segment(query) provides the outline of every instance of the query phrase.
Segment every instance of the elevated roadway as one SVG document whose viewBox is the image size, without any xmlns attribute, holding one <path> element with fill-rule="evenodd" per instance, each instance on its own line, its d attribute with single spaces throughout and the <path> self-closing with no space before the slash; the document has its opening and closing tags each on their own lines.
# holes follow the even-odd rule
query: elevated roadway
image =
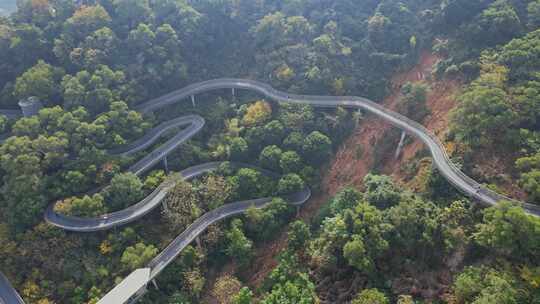
<svg viewBox="0 0 540 304">
<path fill-rule="evenodd" d="M 277 90 L 267 84 L 252 80 L 228 78 L 222 78 L 196 83 L 157 98 L 150 100 L 135 107 L 140 113 L 148 113 L 181 101 L 189 97 L 193 100 L 195 95 L 221 89 L 242 89 L 254 91 L 278 102 L 308 104 L 317 107 L 332 108 L 336 107 L 357 108 L 370 112 L 422 141 L 430 151 L 434 164 L 445 178 L 461 192 L 487 206 L 492 206 L 503 200 L 512 201 L 522 206 L 526 212 L 536 216 L 540 216 L 540 208 L 536 205 L 520 202 L 495 192 L 482 185 L 466 175 L 451 161 L 439 139 L 422 125 L 398 113 L 388 109 L 368 99 L 354 96 L 321 96 L 292 94 Z M 178 146 L 196 134 L 204 125 L 204 119 L 196 115 L 188 115 L 162 123 L 138 140 L 121 148 L 108 151 L 109 153 L 122 156 L 132 154 L 148 148 L 165 132 L 178 127 L 187 126 L 166 142 L 135 163 L 129 170 L 137 174 L 143 173 L 165 157 Z M 146 198 L 126 209 L 94 218 L 80 218 L 56 214 L 53 203 L 48 208 L 45 214 L 45 221 L 69 231 L 89 232 L 109 229 L 135 221 L 149 212 L 159 205 L 172 185 L 164 182 Z M 231 203 L 206 213 L 198 219 L 175 239 L 157 256 L 144 269 L 150 269 L 147 280 L 148 283 L 153 279 L 191 242 L 211 224 L 224 218 L 243 212 L 252 206 L 263 209 L 271 198 L 261 198 Z M 184 178 L 192 178 L 216 169 L 219 163 L 208 163 L 184 169 L 181 173 Z M 292 204 L 299 205 L 305 202 L 311 194 L 309 188 L 306 188 L 285 198 Z M 0 297 L 6 301 L 17 296 L 15 291 L 5 279 L 0 279 Z M 0 113 L 15 118 L 21 115 L 9 109 Z M 117 299 L 109 299 L 105 296 L 99 304 L 118 303 Z"/>
</svg>

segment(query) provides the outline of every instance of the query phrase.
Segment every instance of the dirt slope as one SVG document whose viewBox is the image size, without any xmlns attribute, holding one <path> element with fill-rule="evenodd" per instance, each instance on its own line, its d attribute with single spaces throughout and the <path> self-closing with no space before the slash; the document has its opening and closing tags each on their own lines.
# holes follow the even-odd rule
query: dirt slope
<svg viewBox="0 0 540 304">
<path fill-rule="evenodd" d="M 307 220 L 315 216 L 320 207 L 340 189 L 346 186 L 361 188 L 364 176 L 374 168 L 374 148 L 379 141 L 385 140 L 384 135 L 392 126 L 373 116 L 369 115 L 363 120 L 344 144 L 338 150 L 328 167 L 322 170 L 323 180 L 320 193 L 314 196 L 301 210 L 299 218 Z M 456 103 L 454 97 L 460 86 L 458 81 L 435 82 L 430 80 L 431 69 L 439 58 L 432 54 L 425 52 L 421 56 L 418 64 L 410 70 L 395 76 L 392 80 L 392 93 L 383 100 L 382 104 L 387 107 L 395 109 L 399 101 L 401 86 L 407 82 L 425 81 L 431 87 L 427 97 L 427 105 L 432 114 L 425 119 L 424 125 L 435 133 L 442 136 L 448 124 L 449 113 Z M 254 265 L 250 272 L 241 274 L 253 290 L 259 287 L 267 275 L 277 264 L 276 257 L 286 246 L 287 236 L 285 231 L 274 240 L 259 246 L 256 250 Z M 423 148 L 422 142 L 415 140 L 405 146 L 399 158 L 395 159 L 392 152 L 383 157 L 385 163 L 382 169 L 383 173 L 393 176 L 397 182 L 403 182 L 403 175 L 401 171 L 401 165 L 414 157 L 417 152 Z M 204 303 L 218 303 L 210 297 L 206 296 Z M 358 146 L 362 147 L 362 156 L 358 157 Z M 226 267 L 223 272 L 230 273 L 231 267 Z"/>
<path fill-rule="evenodd" d="M 331 195 L 343 187 L 349 185 L 361 187 L 364 176 L 374 168 L 374 147 L 381 141 L 386 140 L 384 133 L 394 127 L 373 116 L 368 116 L 355 131 L 354 133 L 338 151 L 329 171 L 324 177 L 324 186 Z M 401 86 L 407 82 L 423 81 L 429 84 L 430 88 L 427 98 L 427 105 L 432 113 L 424 120 L 424 125 L 435 133 L 442 136 L 446 130 L 448 123 L 450 110 L 457 104 L 454 98 L 455 93 L 459 88 L 459 83 L 455 81 L 436 82 L 430 80 L 431 69 L 438 59 L 435 55 L 426 52 L 422 54 L 419 63 L 412 69 L 404 73 L 396 75 L 392 81 L 393 93 L 383 100 L 382 104 L 391 109 L 395 109 L 399 101 Z M 392 176 L 398 181 L 402 180 L 400 169 L 401 165 L 414 157 L 417 152 L 423 148 L 423 144 L 418 140 L 414 139 L 411 143 L 404 146 L 400 157 L 396 160 L 392 152 L 382 158 L 386 161 L 381 172 Z M 362 157 L 357 157 L 357 146 L 362 146 Z"/>
</svg>

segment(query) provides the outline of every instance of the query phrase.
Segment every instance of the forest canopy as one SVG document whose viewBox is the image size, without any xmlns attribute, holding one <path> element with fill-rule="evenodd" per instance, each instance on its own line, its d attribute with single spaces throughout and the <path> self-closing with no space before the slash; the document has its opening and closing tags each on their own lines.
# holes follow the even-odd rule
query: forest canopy
<svg viewBox="0 0 540 304">
<path fill-rule="evenodd" d="M 540 301 L 539 222 L 510 201 L 482 210 L 452 188 L 421 150 L 403 172 L 428 164 L 407 182 L 421 181 L 412 190 L 380 171 L 381 163 L 361 180 L 362 188 L 346 187 L 327 194 L 322 181 L 330 162 L 352 133 L 366 121 L 364 112 L 341 108 L 316 109 L 309 105 L 281 104 L 251 93 L 206 93 L 145 115 L 135 110 L 139 104 L 196 82 L 220 77 L 257 79 L 281 90 L 299 94 L 363 96 L 379 102 L 391 93 L 398 97 L 396 110 L 421 124 L 431 117 L 429 83 L 448 81 L 457 86 L 456 105 L 447 123 L 448 133 L 439 134 L 457 166 L 488 187 L 536 204 L 540 198 L 540 0 L 137 0 L 19 0 L 15 12 L 0 18 L 0 109 L 17 110 L 19 101 L 35 96 L 44 107 L 36 115 L 14 119 L 0 113 L 0 268 L 28 303 L 94 304 L 131 271 L 147 264 L 181 232 L 206 213 L 236 201 L 269 197 L 266 209 L 250 208 L 242 215 L 213 224 L 191 244 L 157 278 L 158 289 L 151 289 L 141 303 L 204 303 L 210 293 L 222 303 L 248 304 L 329 303 L 502 303 L 536 303 Z M 174 183 L 158 210 L 133 223 L 110 231 L 87 234 L 70 233 L 43 222 L 43 213 L 54 202 L 54 211 L 68 216 L 92 217 L 124 209 L 144 199 L 165 183 Z M 207 123 L 198 134 L 168 155 L 168 165 L 160 163 L 141 176 L 128 171 L 130 166 L 175 135 L 173 129 L 149 147 L 126 158 L 109 152 L 125 148 L 164 122 L 188 114 L 199 114 Z M 271 271 L 255 285 L 245 278 L 258 266 L 258 250 L 267 243 L 280 242 Z M 309 187 L 321 202 L 311 218 L 301 218 L 286 196 Z M 411 69 L 426 52 L 437 59 L 432 72 L 420 71 L 424 81 L 394 85 L 393 76 Z M 208 162 L 221 162 L 217 170 L 188 181 L 170 173 Z M 375 163 L 385 161 L 382 149 L 394 144 L 390 131 L 383 144 L 375 143 Z M 235 268 L 225 276 L 219 270 L 230 260 Z M 356 158 L 369 157 L 355 145 Z M 487 170 L 474 164 L 494 162 Z M 237 162 L 254 165 L 237 168 Z"/>
</svg>

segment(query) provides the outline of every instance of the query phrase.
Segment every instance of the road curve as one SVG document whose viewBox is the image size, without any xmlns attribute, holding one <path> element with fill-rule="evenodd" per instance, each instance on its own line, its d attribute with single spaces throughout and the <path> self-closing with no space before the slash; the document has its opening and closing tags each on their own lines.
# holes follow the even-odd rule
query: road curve
<svg viewBox="0 0 540 304">
<path fill-rule="evenodd" d="M 517 201 L 499 194 L 483 186 L 466 175 L 451 161 L 439 139 L 423 126 L 366 98 L 351 96 L 323 96 L 291 94 L 274 89 L 270 85 L 254 80 L 223 78 L 196 83 L 136 106 L 134 109 L 145 114 L 197 94 L 219 89 L 244 89 L 257 92 L 275 101 L 288 103 L 307 104 L 317 107 L 335 107 L 358 108 L 368 111 L 421 140 L 430 150 L 434 163 L 444 177 L 460 191 L 486 205 L 491 206 L 502 200 L 510 200 L 522 205 L 526 212 L 536 216 L 540 215 L 540 207 Z M 189 115 L 165 122 L 153 129 L 140 139 L 124 147 L 108 151 L 112 154 L 123 156 L 132 154 L 145 149 L 157 140 L 164 132 L 177 127 L 188 125 L 186 129 L 181 130 L 173 137 L 130 167 L 129 171 L 140 174 L 154 165 L 178 146 L 196 134 L 205 124 L 201 116 Z M 48 208 L 44 218 L 50 223 L 67 230 L 85 232 L 109 229 L 138 219 L 154 209 L 164 197 L 172 185 L 164 183 L 140 202 L 126 209 L 96 218 L 85 218 L 69 217 L 55 213 L 52 203 Z M 151 270 L 149 281 L 159 274 L 181 251 L 211 224 L 229 216 L 243 212 L 251 206 L 261 208 L 267 205 L 271 198 L 262 198 L 228 204 L 204 214 L 183 232 L 167 247 L 147 265 Z M 191 178 L 216 169 L 219 163 L 208 163 L 188 168 L 181 172 L 185 178 Z M 19 296 L 4 278 L 0 279 L 0 295 L 5 301 L 8 297 Z M 310 197 L 309 187 L 286 198 L 293 204 L 302 204 Z M 11 117 L 20 116 L 14 111 L 0 111 L 0 114 L 7 114 Z"/>
<path fill-rule="evenodd" d="M 388 109 L 366 98 L 353 96 L 323 96 L 290 94 L 276 89 L 265 83 L 253 80 L 229 78 L 222 78 L 196 83 L 157 98 L 150 100 L 135 107 L 138 112 L 147 113 L 169 105 L 173 104 L 193 95 L 219 89 L 244 89 L 257 92 L 275 101 L 288 103 L 307 104 L 317 107 L 334 107 L 359 108 L 376 115 L 384 120 L 421 140 L 429 149 L 435 165 L 446 179 L 464 194 L 479 201 L 485 205 L 492 206 L 503 200 L 512 201 L 522 206 L 526 212 L 536 216 L 540 216 L 540 206 L 518 201 L 495 192 L 472 179 L 465 174 L 451 161 L 439 139 L 422 125 L 398 113 Z"/>
<path fill-rule="evenodd" d="M 199 132 L 206 122 L 200 115 L 186 115 L 162 123 L 147 132 L 144 136 L 133 142 L 118 148 L 106 151 L 111 155 L 122 156 L 128 156 L 144 150 L 153 144 L 166 132 L 187 126 L 179 131 L 171 138 L 138 161 L 127 170 L 139 175 L 146 171 L 179 146 Z M 170 179 L 161 184 L 151 193 L 142 200 L 123 210 L 91 218 L 86 218 L 64 215 L 55 212 L 54 207 L 56 203 L 51 203 L 46 210 L 44 217 L 47 222 L 62 229 L 78 232 L 91 232 L 109 229 L 132 222 L 147 214 L 158 206 L 169 191 L 174 185 Z M 211 224 L 230 216 L 243 212 L 251 207 L 262 208 L 272 201 L 272 197 L 267 197 L 230 203 L 206 213 L 193 223 L 156 257 L 151 262 L 151 279 L 156 276 L 190 243 Z M 0 271 L 0 304 L 7 303 L 25 303 L 3 275 Z M 209 162 L 184 169 L 179 173 L 182 178 L 188 180 L 217 169 L 224 162 Z M 301 205 L 309 199 L 311 193 L 310 188 L 306 187 L 300 191 L 284 197 L 291 205 Z M 263 174 L 275 178 L 280 176 L 276 173 L 251 165 L 239 163 L 230 163 L 235 167 L 247 167 L 258 170 Z M 9 136 L 5 134 L 0 137 L 0 143 Z M 13 111 L 10 119 L 20 116 Z"/>
<path fill-rule="evenodd" d="M 156 189 L 143 199 L 127 208 L 119 211 L 90 218 L 85 218 L 65 215 L 57 213 L 53 210 L 56 203 L 51 203 L 46 210 L 44 218 L 48 223 L 66 230 L 80 232 L 91 232 L 109 229 L 129 223 L 138 219 L 147 214 L 159 205 L 161 201 L 165 196 L 170 187 L 167 183 L 161 183 Z M 171 138 L 130 167 L 128 171 L 132 172 L 137 175 L 139 175 L 147 170 L 181 144 L 195 135 L 204 126 L 205 122 L 203 118 L 197 115 L 187 115 L 163 123 L 154 128 L 138 140 L 132 143 L 116 149 L 107 151 L 112 155 L 125 156 L 129 156 L 146 148 L 159 139 L 162 134 L 172 129 L 182 127 L 187 125 L 188 127 L 179 131 Z M 209 163 L 191 167 L 180 172 L 184 177 L 189 179 L 213 170 L 216 168 L 214 163 Z"/>
</svg>

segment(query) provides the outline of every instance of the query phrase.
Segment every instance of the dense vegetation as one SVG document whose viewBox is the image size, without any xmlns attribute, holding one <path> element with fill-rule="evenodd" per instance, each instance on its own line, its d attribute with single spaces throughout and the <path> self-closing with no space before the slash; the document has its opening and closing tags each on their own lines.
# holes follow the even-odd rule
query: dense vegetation
<svg viewBox="0 0 540 304">
<path fill-rule="evenodd" d="M 446 139 L 456 160 L 467 173 L 497 189 L 515 194 L 516 184 L 527 193 L 517 193 L 533 203 L 540 200 L 540 111 L 539 90 L 540 1 L 514 0 L 340 0 L 155 0 L 111 0 L 75 2 L 64 0 L 21 0 L 15 13 L 0 20 L 0 108 L 17 108 L 17 101 L 35 95 L 46 105 L 39 115 L 13 121 L 0 114 L 0 132 L 14 135 L 0 145 L 0 266 L 28 303 L 93 303 L 132 270 L 144 265 L 186 227 L 205 212 L 239 199 L 273 196 L 271 206 L 213 225 L 158 277 L 159 290 L 153 290 L 141 301 L 149 303 L 198 303 L 209 285 L 207 274 L 232 259 L 237 273 L 216 278 L 211 293 L 223 303 L 405 303 L 436 301 L 447 303 L 538 303 L 540 222 L 509 203 L 480 211 L 453 190 L 435 170 L 428 170 L 419 193 L 408 192 L 385 175 L 369 174 L 364 181 L 365 190 L 343 189 L 308 222 L 292 221 L 295 211 L 279 196 L 309 185 L 316 193 L 320 184 L 320 170 L 361 119 L 363 114 L 342 109 L 318 111 L 308 106 L 280 105 L 250 94 L 197 96 L 196 108 L 185 102 L 145 116 L 132 110 L 136 104 L 197 81 L 220 77 L 248 77 L 265 81 L 280 89 L 307 94 L 362 95 L 378 101 L 389 92 L 390 75 L 415 63 L 421 51 L 431 49 L 445 59 L 438 62 L 432 76 L 436 79 L 457 79 L 464 84 Z M 190 112 L 202 115 L 208 124 L 197 136 L 168 157 L 172 171 L 213 160 L 252 163 L 281 175 L 273 179 L 255 170 L 224 163 L 218 171 L 187 182 L 158 168 L 141 177 L 124 171 L 128 166 L 160 143 L 130 158 L 113 157 L 106 152 L 135 140 L 158 123 Z M 164 209 L 116 231 L 87 234 L 70 233 L 45 224 L 42 215 L 47 205 L 58 200 L 57 212 L 90 217 L 124 208 L 146 196 L 166 179 L 176 184 L 165 200 Z M 252 265 L 255 247 L 275 238 L 287 226 L 289 243 L 279 258 L 279 263 L 259 289 L 251 290 L 241 281 Z M 405 84 L 398 110 L 421 123 L 429 113 L 425 100 L 429 88 L 423 84 Z M 486 171 L 481 162 L 501 160 L 500 168 Z M 387 144 L 392 146 L 395 135 L 389 132 Z M 106 185 L 99 193 L 88 192 Z"/>
<path fill-rule="evenodd" d="M 387 176 L 367 175 L 365 181 L 370 186 L 362 193 L 349 187 L 339 192 L 319 214 L 320 221 L 313 221 L 310 227 L 300 220 L 290 224 L 287 250 L 280 255 L 278 267 L 274 269 L 266 280 L 261 303 L 317 303 L 321 301 L 332 303 L 348 301 L 356 304 L 371 303 L 421 303 L 422 298 L 439 299 L 445 303 L 536 303 L 539 299 L 537 286 L 538 274 L 537 262 L 540 239 L 537 232 L 540 227 L 540 220 L 525 215 L 522 209 L 507 203 L 481 211 L 460 200 L 439 206 L 431 202 L 432 197 L 421 197 L 399 189 Z M 448 273 L 456 273 L 451 289 L 443 288 Z M 463 263 L 472 264 L 458 273 L 458 265 Z M 408 285 L 413 285 L 415 291 L 408 295 Z M 235 299 L 234 303 L 247 303 Z"/>
</svg>

